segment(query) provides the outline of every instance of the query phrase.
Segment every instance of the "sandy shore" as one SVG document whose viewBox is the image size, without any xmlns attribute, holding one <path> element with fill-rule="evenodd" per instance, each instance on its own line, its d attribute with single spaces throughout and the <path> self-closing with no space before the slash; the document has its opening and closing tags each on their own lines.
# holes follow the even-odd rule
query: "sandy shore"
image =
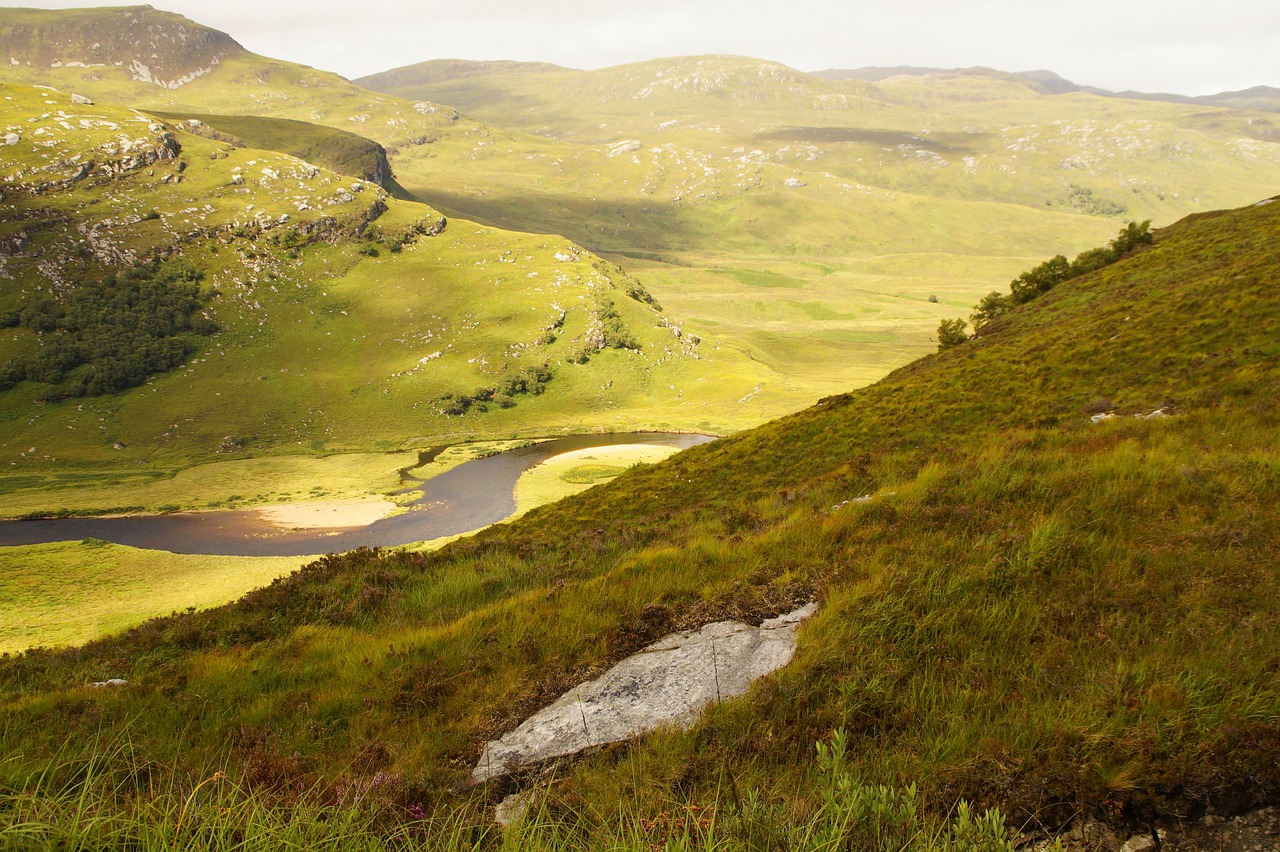
<svg viewBox="0 0 1280 852">
<path fill-rule="evenodd" d="M 253 512 L 266 522 L 281 529 L 310 529 L 364 527 L 388 515 L 398 507 L 392 501 L 378 497 L 309 501 L 254 508 Z"/>
<path fill-rule="evenodd" d="M 620 444 L 588 448 L 570 451 L 553 456 L 542 463 L 566 464 L 583 461 L 595 461 L 599 463 L 625 467 L 638 462 L 649 462 L 663 458 L 674 453 L 676 449 L 643 444 Z"/>
</svg>

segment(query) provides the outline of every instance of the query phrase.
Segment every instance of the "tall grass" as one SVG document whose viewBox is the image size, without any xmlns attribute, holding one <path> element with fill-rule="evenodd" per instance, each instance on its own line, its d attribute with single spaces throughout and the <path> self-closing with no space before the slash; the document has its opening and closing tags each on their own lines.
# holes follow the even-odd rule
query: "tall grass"
<svg viewBox="0 0 1280 852">
<path fill-rule="evenodd" d="M 558 798 L 553 782 L 526 793 L 505 827 L 493 824 L 490 810 L 465 807 L 428 814 L 419 802 L 403 807 L 386 798 L 386 785 L 370 784 L 337 790 L 248 791 L 222 770 L 192 776 L 140 761 L 127 738 L 102 744 L 93 757 L 51 761 L 47 768 L 13 786 L 0 786 L 0 845 L 14 849 L 261 850 L 297 849 L 568 850 L 608 848 L 622 850 L 742 850 L 755 849 L 998 852 L 1015 848 L 999 811 L 978 812 L 962 801 L 950 815 L 929 816 L 915 784 L 901 789 L 862 784 L 849 772 L 846 734 L 838 729 L 829 743 L 818 743 L 812 769 L 819 783 L 812 799 L 769 800 L 757 789 L 722 789 L 704 803 L 672 800 L 649 806 L 639 799 L 622 803 L 617 814 L 602 813 L 588 802 Z"/>
</svg>

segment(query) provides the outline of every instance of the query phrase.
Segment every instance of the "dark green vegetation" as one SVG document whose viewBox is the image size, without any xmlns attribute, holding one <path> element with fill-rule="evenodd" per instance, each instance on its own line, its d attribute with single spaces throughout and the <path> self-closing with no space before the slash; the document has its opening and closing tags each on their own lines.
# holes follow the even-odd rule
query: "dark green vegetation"
<svg viewBox="0 0 1280 852">
<path fill-rule="evenodd" d="M 1133 828 L 1215 809 L 1232 811 L 1280 796 L 1280 576 L 1280 378 L 1279 203 L 1191 217 L 1156 233 L 1154 244 L 1017 306 L 973 342 L 910 364 L 876 384 L 743 434 L 685 452 L 432 554 L 359 552 L 324 559 L 228 607 L 155 621 L 73 652 L 30 652 L 0 666 L 1 786 L 31 797 L 8 796 L 4 807 L 77 831 L 47 792 L 79 789 L 98 813 L 170 820 L 216 819 L 216 807 L 325 804 L 389 837 L 437 814 L 440 836 L 483 819 L 479 808 L 515 786 L 462 789 L 482 744 L 567 688 L 667 631 L 732 615 L 757 620 L 816 596 L 822 609 L 802 630 L 796 660 L 743 698 L 711 708 L 692 732 L 662 732 L 558 767 L 539 817 L 564 846 L 606 846 L 622 825 L 652 825 L 713 806 L 728 849 L 788 847 L 825 803 L 823 759 L 812 760 L 814 743 L 847 740 L 840 759 L 847 792 L 917 782 L 920 813 L 936 819 L 965 799 L 980 809 L 998 804 L 1011 825 L 1054 830 L 1081 813 Z M 76 786 L 102 742 L 126 743 L 87 788 Z M 194 791 L 218 770 L 229 776 L 225 801 Z M 130 681 L 114 691 L 83 686 L 111 676 Z"/>
<path fill-rule="evenodd" d="M 336 172 L 376 183 L 396 197 L 413 199 L 395 182 L 387 157 L 387 151 L 381 144 L 355 134 L 303 121 L 247 115 L 213 115 L 201 113 L 180 113 L 156 111 L 151 114 L 169 121 L 183 121 L 189 131 L 241 147 L 278 151 Z"/>
<path fill-rule="evenodd" d="M 142 384 L 150 376 L 172 370 L 197 349 L 197 339 L 215 333 L 215 324 L 202 314 L 201 273 L 183 260 L 162 261 L 157 258 L 145 265 L 128 268 L 118 276 L 78 282 L 60 298 L 45 296 L 33 300 L 0 321 L 0 326 L 21 328 L 32 333 L 31 349 L 12 358 L 0 370 L 0 391 L 7 390 L 23 380 L 52 385 L 47 396 L 52 399 L 113 393 Z"/>
<path fill-rule="evenodd" d="M 979 301 L 970 315 L 975 331 L 979 332 L 989 323 L 1004 315 L 1014 306 L 1027 303 L 1066 281 L 1097 270 L 1116 262 L 1135 249 L 1151 244 L 1153 240 L 1149 220 L 1141 223 L 1129 222 L 1107 246 L 1091 249 L 1081 253 L 1072 262 L 1059 255 L 1021 274 L 1010 283 L 1009 296 L 993 291 Z M 966 331 L 967 323 L 961 319 L 942 320 L 938 330 L 939 350 L 948 349 L 968 339 Z"/>
</svg>

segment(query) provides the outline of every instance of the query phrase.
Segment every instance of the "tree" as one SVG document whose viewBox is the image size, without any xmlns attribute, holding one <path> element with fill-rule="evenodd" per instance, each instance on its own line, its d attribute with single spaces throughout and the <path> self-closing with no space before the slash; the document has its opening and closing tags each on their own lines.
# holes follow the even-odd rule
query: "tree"
<svg viewBox="0 0 1280 852">
<path fill-rule="evenodd" d="M 980 300 L 975 307 L 974 312 L 970 314 L 970 320 L 973 324 L 975 333 L 989 322 L 1007 313 L 1012 308 L 1012 303 L 1008 297 L 996 291 L 993 291 Z"/>
<path fill-rule="evenodd" d="M 958 318 L 944 320 L 940 323 L 937 334 L 938 338 L 938 350 L 942 351 L 951 348 L 968 340 L 969 336 L 966 331 L 968 323 L 964 320 Z"/>
</svg>

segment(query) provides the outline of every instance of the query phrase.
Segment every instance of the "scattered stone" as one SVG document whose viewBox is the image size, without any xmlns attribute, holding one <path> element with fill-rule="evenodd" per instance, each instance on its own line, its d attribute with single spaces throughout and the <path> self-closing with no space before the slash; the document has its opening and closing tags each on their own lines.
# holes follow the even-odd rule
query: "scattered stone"
<svg viewBox="0 0 1280 852">
<path fill-rule="evenodd" d="M 514 793 L 504 798 L 495 808 L 494 819 L 497 824 L 507 827 L 522 820 L 529 810 L 537 792 L 537 788 Z"/>
<path fill-rule="evenodd" d="M 78 105 L 93 105 L 95 102 L 88 97 L 75 93 L 71 94 L 71 103 Z"/>
<path fill-rule="evenodd" d="M 629 739 L 666 724 L 691 726 L 707 705 L 745 693 L 753 681 L 786 665 L 795 653 L 797 626 L 817 610 L 816 602 L 795 611 L 763 622 L 758 628 L 734 621 L 715 622 L 698 630 L 673 633 L 624 660 L 598 678 L 574 688 L 498 740 L 487 743 L 471 777 L 476 784 L 499 777 L 524 766 L 576 753 L 591 747 Z"/>
<path fill-rule="evenodd" d="M 128 681 L 118 678 L 112 678 L 105 681 L 91 683 L 91 687 L 98 688 L 117 687 L 127 685 Z"/>
<path fill-rule="evenodd" d="M 222 440 L 218 448 L 217 452 L 222 453 L 233 453 L 241 451 L 245 446 L 245 441 L 241 438 L 233 436 L 225 436 Z"/>
<path fill-rule="evenodd" d="M 806 182 L 798 178 L 793 177 L 785 180 L 784 185 L 788 188 L 793 189 L 797 189 L 807 186 Z"/>
<path fill-rule="evenodd" d="M 1158 849 L 1159 847 L 1155 838 L 1149 834 L 1143 834 L 1132 837 L 1121 846 L 1119 852 L 1148 852 L 1148 850 Z"/>
<path fill-rule="evenodd" d="M 10 132 L 4 136 L 4 141 L 7 146 L 13 146 L 17 144 L 21 141 L 21 137 L 18 133 Z"/>
</svg>

